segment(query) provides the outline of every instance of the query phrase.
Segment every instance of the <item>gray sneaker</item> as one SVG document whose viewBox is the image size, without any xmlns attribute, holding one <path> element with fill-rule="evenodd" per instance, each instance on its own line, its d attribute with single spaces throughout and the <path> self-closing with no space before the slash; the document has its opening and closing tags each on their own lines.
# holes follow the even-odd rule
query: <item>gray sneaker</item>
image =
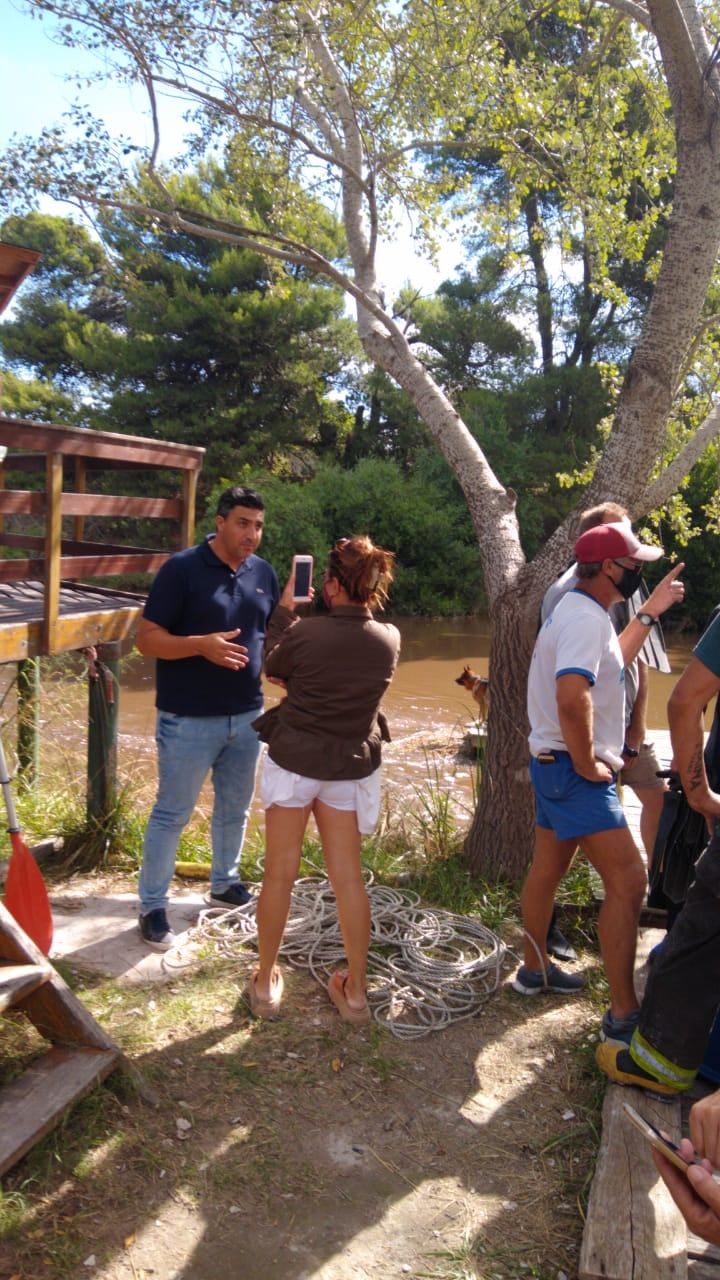
<svg viewBox="0 0 720 1280">
<path fill-rule="evenodd" d="M 165 909 L 156 909 L 139 916 L 139 925 L 142 937 L 148 946 L 157 951 L 168 951 L 176 945 L 177 937 L 169 925 Z"/>
<path fill-rule="evenodd" d="M 519 969 L 511 987 L 522 995 L 533 996 L 544 992 L 567 995 L 575 993 L 585 987 L 585 980 L 582 975 L 566 973 L 551 961 L 545 970 L 533 970 L 523 965 Z"/>
<path fill-rule="evenodd" d="M 640 1013 L 639 1009 L 635 1010 L 625 1018 L 621 1019 L 613 1017 L 608 1009 L 603 1016 L 601 1025 L 600 1036 L 601 1041 L 626 1047 L 630 1044 L 634 1032 L 638 1025 Z"/>
</svg>

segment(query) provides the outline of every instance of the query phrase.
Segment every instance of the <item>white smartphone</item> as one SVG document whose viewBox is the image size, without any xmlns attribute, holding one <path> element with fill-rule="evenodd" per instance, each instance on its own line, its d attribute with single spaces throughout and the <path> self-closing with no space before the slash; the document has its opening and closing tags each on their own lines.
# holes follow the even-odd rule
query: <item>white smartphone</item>
<svg viewBox="0 0 720 1280">
<path fill-rule="evenodd" d="M 294 555 L 292 563 L 292 571 L 294 575 L 293 601 L 298 603 L 307 602 L 311 599 L 312 576 L 313 570 L 313 557 L 309 555 Z"/>
<path fill-rule="evenodd" d="M 665 1157 L 686 1173 L 689 1164 L 700 1163 L 700 1159 L 696 1156 L 690 1161 L 685 1160 L 674 1143 L 663 1136 L 657 1128 L 641 1116 L 630 1104 L 624 1103 L 623 1108 L 628 1117 L 652 1146 L 662 1153 Z"/>
</svg>

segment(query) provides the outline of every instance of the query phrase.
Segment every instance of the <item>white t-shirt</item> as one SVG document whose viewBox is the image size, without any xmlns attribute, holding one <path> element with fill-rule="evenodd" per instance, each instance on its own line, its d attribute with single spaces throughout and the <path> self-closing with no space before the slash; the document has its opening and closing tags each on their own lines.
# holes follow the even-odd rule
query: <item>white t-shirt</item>
<svg viewBox="0 0 720 1280">
<path fill-rule="evenodd" d="M 588 678 L 593 710 L 593 753 L 617 772 L 623 767 L 622 748 L 624 740 L 625 704 L 623 659 L 617 635 L 606 609 L 596 600 L 581 590 L 573 589 L 564 595 L 542 627 L 537 638 L 529 672 L 527 705 L 531 729 L 529 737 L 530 752 L 534 755 L 545 749 L 567 750 L 560 727 L 556 694 L 556 680 L 561 674 L 578 673 Z"/>
<path fill-rule="evenodd" d="M 564 595 L 578 586 L 577 565 L 573 564 L 547 589 L 541 607 L 541 622 L 545 622 Z M 636 657 L 625 669 L 625 707 L 624 714 L 626 731 L 631 722 L 635 703 L 638 695 L 639 682 L 638 661 Z M 615 630 L 620 635 L 630 620 L 630 613 L 627 602 L 624 601 L 610 607 L 609 614 Z M 639 591 L 635 594 L 639 600 L 633 612 L 641 611 L 648 592 L 643 593 Z"/>
</svg>

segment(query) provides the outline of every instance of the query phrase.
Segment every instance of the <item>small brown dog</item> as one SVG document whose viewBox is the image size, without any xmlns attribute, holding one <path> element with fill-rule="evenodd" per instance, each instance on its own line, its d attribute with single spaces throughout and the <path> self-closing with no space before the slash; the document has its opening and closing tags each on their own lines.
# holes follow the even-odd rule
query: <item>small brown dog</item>
<svg viewBox="0 0 720 1280">
<path fill-rule="evenodd" d="M 474 672 L 469 665 L 465 665 L 461 676 L 454 681 L 468 690 L 472 695 L 478 705 L 479 711 L 479 720 L 487 722 L 489 707 L 489 679 Z"/>
</svg>

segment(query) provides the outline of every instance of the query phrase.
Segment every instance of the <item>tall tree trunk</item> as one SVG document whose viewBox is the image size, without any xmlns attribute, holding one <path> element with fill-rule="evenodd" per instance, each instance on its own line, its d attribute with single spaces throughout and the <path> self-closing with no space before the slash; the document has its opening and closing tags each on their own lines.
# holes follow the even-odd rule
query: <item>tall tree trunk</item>
<svg viewBox="0 0 720 1280">
<path fill-rule="evenodd" d="M 524 874 L 532 854 L 534 805 L 528 769 L 526 695 L 527 673 L 537 630 L 540 604 L 544 590 L 567 563 L 568 549 L 562 534 L 549 541 L 530 566 L 526 562 L 519 538 L 513 490 L 503 488 L 489 468 L 482 451 L 440 389 L 431 381 L 402 336 L 390 340 L 371 322 L 361 331 L 365 351 L 409 393 L 463 487 L 476 534 L 490 603 L 491 623 L 490 670 L 490 708 L 487 751 L 477 810 L 465 846 L 466 861 L 473 874 L 493 879 L 500 876 L 516 882 Z"/>
<path fill-rule="evenodd" d="M 528 606 L 527 581 L 524 573 L 522 583 L 500 597 L 493 607 L 489 666 L 490 678 L 490 704 L 487 748 L 477 809 L 465 843 L 465 861 L 474 875 L 492 879 L 502 877 L 514 881 L 521 879 L 529 863 L 532 852 L 534 821 L 534 799 L 528 771 L 528 725 L 526 709 L 527 672 L 536 632 Z"/>
</svg>

